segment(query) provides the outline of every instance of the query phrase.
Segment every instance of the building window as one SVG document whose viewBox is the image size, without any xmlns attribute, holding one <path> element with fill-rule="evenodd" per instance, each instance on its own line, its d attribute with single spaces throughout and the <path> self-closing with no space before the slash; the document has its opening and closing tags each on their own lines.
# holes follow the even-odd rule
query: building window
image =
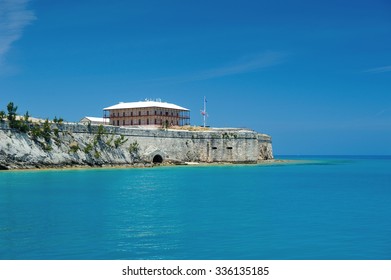
<svg viewBox="0 0 391 280">
<path fill-rule="evenodd" d="M 133 120 L 131 120 L 131 125 L 133 125 Z"/>
<path fill-rule="evenodd" d="M 123 112 L 123 117 L 125 117 L 125 112 Z"/>
<path fill-rule="evenodd" d="M 141 116 L 141 111 L 137 112 L 139 113 L 139 116 Z"/>
<path fill-rule="evenodd" d="M 133 112 L 131 112 L 131 117 L 133 117 Z"/>
<path fill-rule="evenodd" d="M 112 125 L 114 126 L 115 125 L 115 121 L 113 119 Z"/>
<path fill-rule="evenodd" d="M 138 122 L 139 124 L 140 126 L 141 124 L 141 120 L 140 118 Z"/>
<path fill-rule="evenodd" d="M 155 115 L 157 115 L 157 111 L 155 111 Z"/>
<path fill-rule="evenodd" d="M 160 111 L 160 115 L 163 115 L 162 111 Z"/>
<path fill-rule="evenodd" d="M 125 120 L 123 120 L 123 124 L 125 127 Z"/>
<path fill-rule="evenodd" d="M 167 112 L 165 112 L 165 113 L 167 117 L 169 113 Z"/>
<path fill-rule="evenodd" d="M 119 117 L 119 112 L 117 112 L 117 117 Z"/>
<path fill-rule="evenodd" d="M 155 119 L 154 122 L 155 126 L 157 123 L 157 119 Z"/>
<path fill-rule="evenodd" d="M 149 119 L 147 119 L 147 125 L 149 125 Z"/>
<path fill-rule="evenodd" d="M 117 120 L 117 126 L 121 125 L 120 124 L 119 120 Z"/>
<path fill-rule="evenodd" d="M 149 111 L 147 111 L 147 116 L 149 116 Z"/>
</svg>

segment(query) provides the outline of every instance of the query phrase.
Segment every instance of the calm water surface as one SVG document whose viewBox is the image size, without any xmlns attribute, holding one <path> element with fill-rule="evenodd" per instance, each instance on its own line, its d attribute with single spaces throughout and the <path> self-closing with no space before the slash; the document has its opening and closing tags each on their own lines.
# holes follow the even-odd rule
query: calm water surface
<svg viewBox="0 0 391 280">
<path fill-rule="evenodd" d="M 391 157 L 343 157 L 323 158 L 315 157 L 299 163 L 267 166 L 245 166 L 169 167 L 145 169 L 127 169 L 0 172 L 0 259 L 216 259 L 391 259 Z"/>
</svg>

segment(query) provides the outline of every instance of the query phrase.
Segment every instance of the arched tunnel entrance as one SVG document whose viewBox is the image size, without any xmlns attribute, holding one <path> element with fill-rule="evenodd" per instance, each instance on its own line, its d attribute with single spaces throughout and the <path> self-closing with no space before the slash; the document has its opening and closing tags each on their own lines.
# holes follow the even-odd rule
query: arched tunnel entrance
<svg viewBox="0 0 391 280">
<path fill-rule="evenodd" d="M 153 158 L 153 162 L 154 164 L 158 164 L 163 163 L 163 157 L 160 155 L 155 155 Z"/>
</svg>

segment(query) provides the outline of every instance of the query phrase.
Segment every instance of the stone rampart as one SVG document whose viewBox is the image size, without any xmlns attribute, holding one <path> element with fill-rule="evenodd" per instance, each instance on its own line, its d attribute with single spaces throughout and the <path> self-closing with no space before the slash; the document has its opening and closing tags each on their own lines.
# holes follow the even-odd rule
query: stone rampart
<svg viewBox="0 0 391 280">
<path fill-rule="evenodd" d="M 270 136 L 246 129 L 210 129 L 206 131 L 197 131 L 162 129 L 131 128 L 108 126 L 88 125 L 72 123 L 58 124 L 51 124 L 51 131 L 50 140 L 34 136 L 30 133 L 22 133 L 15 130 L 9 129 L 7 122 L 2 122 L 0 126 L 0 168 L 6 169 L 51 166 L 88 165 L 107 165 L 138 164 L 168 162 L 177 163 L 194 162 L 209 163 L 218 162 L 241 163 L 255 163 L 261 160 L 273 158 Z"/>
</svg>

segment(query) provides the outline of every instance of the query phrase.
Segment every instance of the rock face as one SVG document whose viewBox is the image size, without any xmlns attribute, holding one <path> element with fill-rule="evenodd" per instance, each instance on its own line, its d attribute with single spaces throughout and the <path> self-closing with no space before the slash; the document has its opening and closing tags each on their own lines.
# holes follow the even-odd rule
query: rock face
<svg viewBox="0 0 391 280">
<path fill-rule="evenodd" d="M 153 163 L 218 162 L 241 163 L 255 163 L 259 161 L 273 158 L 271 140 L 270 136 L 249 130 L 231 129 L 211 129 L 207 131 L 197 131 L 127 128 L 120 127 L 73 124 L 51 125 L 50 137 L 37 136 L 30 132 L 24 133 L 10 129 L 7 123 L 0 123 L 0 169 L 18 169 L 52 167 L 81 166 L 130 165 L 149 165 Z"/>
</svg>

